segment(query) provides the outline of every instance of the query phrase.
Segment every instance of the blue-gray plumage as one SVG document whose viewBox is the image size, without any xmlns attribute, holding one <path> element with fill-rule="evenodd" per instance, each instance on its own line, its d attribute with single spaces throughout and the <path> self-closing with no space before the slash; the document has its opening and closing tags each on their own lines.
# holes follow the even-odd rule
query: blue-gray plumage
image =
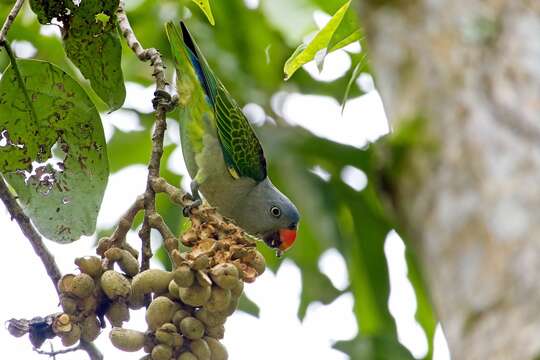
<svg viewBox="0 0 540 360">
<path fill-rule="evenodd" d="M 222 214 L 235 220 L 237 224 L 252 234 L 262 237 L 270 246 L 284 250 L 290 247 L 295 240 L 299 214 L 294 204 L 273 185 L 268 176 L 263 149 L 254 131 L 240 108 L 211 70 L 184 24 L 180 23 L 180 29 L 172 23 L 168 23 L 166 27 L 168 37 L 175 60 L 177 75 L 177 89 L 179 96 L 181 141 L 184 157 L 188 171 L 199 187 L 200 191 L 211 205 L 215 206 Z"/>
</svg>

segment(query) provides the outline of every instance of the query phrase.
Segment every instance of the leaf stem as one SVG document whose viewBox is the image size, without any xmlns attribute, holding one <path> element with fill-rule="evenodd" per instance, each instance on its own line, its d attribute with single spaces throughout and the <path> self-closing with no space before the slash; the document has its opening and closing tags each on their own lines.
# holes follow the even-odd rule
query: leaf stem
<svg viewBox="0 0 540 360">
<path fill-rule="evenodd" d="M 14 21 L 18 14 L 21 8 L 24 3 L 24 0 L 17 0 L 14 5 L 7 17 L 0 31 L 0 44 L 2 44 L 6 41 L 6 37 L 9 30 Z"/>
</svg>

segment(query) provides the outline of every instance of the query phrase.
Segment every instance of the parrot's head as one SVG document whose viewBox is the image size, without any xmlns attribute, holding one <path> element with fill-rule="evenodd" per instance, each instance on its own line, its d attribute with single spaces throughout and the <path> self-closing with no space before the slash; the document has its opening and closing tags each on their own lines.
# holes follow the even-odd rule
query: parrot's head
<svg viewBox="0 0 540 360">
<path fill-rule="evenodd" d="M 295 205 L 272 184 L 268 178 L 255 186 L 246 196 L 242 212 L 237 220 L 240 225 L 249 232 L 261 237 L 265 242 L 269 246 L 276 249 L 281 253 L 289 249 L 293 244 L 296 238 L 296 234 L 300 217 L 299 213 Z"/>
</svg>

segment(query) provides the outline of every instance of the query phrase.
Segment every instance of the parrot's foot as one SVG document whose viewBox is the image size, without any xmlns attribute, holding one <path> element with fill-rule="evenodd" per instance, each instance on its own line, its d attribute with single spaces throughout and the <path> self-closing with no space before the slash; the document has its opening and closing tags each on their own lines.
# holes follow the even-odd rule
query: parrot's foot
<svg viewBox="0 0 540 360">
<path fill-rule="evenodd" d="M 202 200 L 199 191 L 199 184 L 194 180 L 190 183 L 191 193 L 192 194 L 186 194 L 186 195 L 192 202 L 191 204 L 184 207 L 182 211 L 185 217 L 189 217 L 191 213 L 192 209 L 196 208 L 202 204 Z"/>
<path fill-rule="evenodd" d="M 161 90 L 157 90 L 153 93 L 155 97 L 152 100 L 152 102 L 154 109 L 163 108 L 166 112 L 170 112 L 175 108 L 178 103 L 178 95 L 171 96 L 167 91 Z"/>
</svg>

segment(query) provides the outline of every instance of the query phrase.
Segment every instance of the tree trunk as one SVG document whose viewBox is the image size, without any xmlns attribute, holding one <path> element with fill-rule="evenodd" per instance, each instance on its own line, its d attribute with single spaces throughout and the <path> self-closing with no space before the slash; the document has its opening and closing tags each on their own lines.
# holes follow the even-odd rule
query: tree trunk
<svg viewBox="0 0 540 360">
<path fill-rule="evenodd" d="M 406 118 L 426 118 L 427 135 L 438 142 L 436 151 L 415 151 L 406 170 L 396 181 L 397 198 L 403 223 L 411 229 L 439 317 L 445 331 L 453 359 L 533 359 L 540 356 L 540 1 L 536 0 L 361 0 L 360 15 L 366 30 L 371 62 L 387 113 L 397 130 Z"/>
</svg>

